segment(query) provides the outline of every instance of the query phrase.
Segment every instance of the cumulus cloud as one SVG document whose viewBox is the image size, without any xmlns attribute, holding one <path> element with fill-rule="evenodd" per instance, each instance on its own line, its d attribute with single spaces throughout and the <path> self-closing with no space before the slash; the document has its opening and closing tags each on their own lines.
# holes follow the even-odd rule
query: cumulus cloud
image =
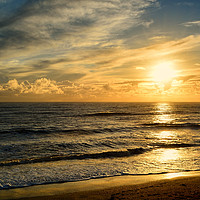
<svg viewBox="0 0 200 200">
<path fill-rule="evenodd" d="M 42 79 L 38 79 L 33 83 L 28 82 L 30 81 L 24 81 L 20 83 L 15 79 L 11 80 L 10 80 L 6 83 L 1 85 L 1 91 L 5 91 L 3 92 L 10 91 L 8 92 L 12 91 L 15 94 L 17 95 L 30 93 L 35 94 L 64 94 L 64 93 L 61 88 L 59 88 L 55 81 L 50 80 L 45 78 L 40 78 Z"/>
<path fill-rule="evenodd" d="M 22 101 L 29 97 L 34 98 L 40 97 L 42 96 L 44 101 L 52 101 L 50 100 L 59 101 L 66 101 L 70 100 L 77 101 L 110 101 L 117 100 L 115 101 L 124 100 L 133 101 L 137 99 L 144 98 L 144 96 L 149 97 L 154 97 L 160 95 L 186 95 L 184 94 L 193 95 L 199 95 L 200 80 L 195 80 L 190 77 L 178 77 L 181 79 L 174 80 L 168 83 L 163 85 L 149 81 L 128 81 L 116 83 L 112 82 L 104 82 L 97 84 L 80 84 L 74 83 L 68 80 L 60 82 L 44 78 L 40 78 L 33 82 L 25 81 L 20 82 L 15 79 L 11 80 L 4 84 L 0 84 L 0 96 L 2 100 L 5 97 L 16 97 L 21 98 Z"/>
</svg>

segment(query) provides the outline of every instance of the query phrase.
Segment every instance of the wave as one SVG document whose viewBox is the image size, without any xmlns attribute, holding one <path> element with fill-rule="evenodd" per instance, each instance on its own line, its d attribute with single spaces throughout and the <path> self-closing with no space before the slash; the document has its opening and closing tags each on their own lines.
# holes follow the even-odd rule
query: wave
<svg viewBox="0 0 200 200">
<path fill-rule="evenodd" d="M 114 151 L 109 151 L 94 153 L 75 154 L 73 155 L 54 155 L 43 157 L 28 158 L 22 159 L 17 159 L 0 161 L 0 166 L 10 166 L 24 164 L 28 164 L 46 162 L 56 161 L 69 160 L 75 160 L 94 159 L 102 159 L 113 158 L 128 157 L 142 154 L 156 149 L 169 148 L 179 148 L 196 147 L 200 147 L 200 143 L 172 143 L 168 144 L 164 143 L 152 143 L 154 144 L 149 144 L 149 148 L 141 148 L 143 147 Z M 65 148 L 66 146 L 65 144 L 61 144 L 59 145 L 64 145 Z M 89 144 L 83 143 L 83 145 L 87 145 Z"/>
<path fill-rule="evenodd" d="M 7 134 L 5 135 L 14 134 L 29 135 L 34 134 L 38 135 L 56 133 L 54 134 L 59 134 L 61 133 L 69 135 L 73 134 L 74 135 L 87 135 L 99 133 L 109 132 L 113 132 L 119 129 L 111 129 L 107 128 L 103 129 L 95 129 L 91 130 L 81 129 L 68 129 L 64 130 L 54 129 L 29 129 L 23 128 L 21 129 L 16 129 L 4 130 L 0 130 L 0 135 Z"/>
<path fill-rule="evenodd" d="M 143 115 L 161 115 L 157 113 L 136 113 L 120 112 L 101 112 L 99 113 L 93 113 L 81 115 L 79 116 L 85 116 L 90 117 L 95 116 L 99 117 L 103 116 L 101 117 L 110 116 L 128 116 Z"/>
<path fill-rule="evenodd" d="M 193 147 L 199 147 L 200 145 L 200 144 L 194 143 L 196 144 L 192 143 L 194 144 L 190 143 L 192 144 L 188 143 L 173 143 L 169 144 L 159 143 L 155 143 L 151 145 L 157 148 L 178 148 Z"/>
<path fill-rule="evenodd" d="M 18 128 L 16 129 L 4 130 L 0 130 L 0 134 L 25 134 L 23 135 L 30 134 L 42 134 L 59 133 L 76 134 L 91 134 L 96 132 L 92 130 L 76 129 L 68 129 L 64 130 L 54 129 L 48 128 L 50 129 L 34 129 L 22 128 Z M 99 130 L 95 131 L 98 132 L 98 131 Z"/>
<path fill-rule="evenodd" d="M 81 115 L 78 115 L 82 117 L 83 116 L 90 117 L 95 116 L 99 117 L 104 116 L 102 117 L 107 116 L 133 116 L 142 115 L 140 116 L 145 115 L 163 115 L 167 114 L 169 115 L 173 114 L 173 115 L 177 114 L 181 115 L 190 114 L 199 114 L 200 112 L 198 111 L 175 111 L 171 110 L 173 111 L 155 112 L 157 111 L 151 112 L 136 112 L 138 113 L 130 112 L 103 112 L 89 113 Z"/>
<path fill-rule="evenodd" d="M 53 184 L 57 184 L 71 182 L 75 183 L 76 182 L 91 180 L 94 180 L 108 178 L 116 177 L 133 176 L 133 177 L 140 176 L 152 176 L 157 175 L 181 173 L 199 173 L 200 171 L 200 169 L 195 169 L 193 170 L 181 170 L 171 171 L 167 171 L 144 173 L 137 173 L 139 174 L 133 173 L 126 173 L 122 172 L 121 174 L 109 175 L 103 175 L 97 176 L 85 177 L 81 179 L 71 180 L 62 180 L 48 181 L 37 183 L 33 183 L 17 185 L 16 184 L 14 185 L 9 184 L 3 185 L 0 184 L 0 190 L 6 190 L 18 188 L 24 188 L 32 186 L 41 185 Z"/>
<path fill-rule="evenodd" d="M 151 147 L 147 148 L 135 148 L 117 151 L 110 151 L 94 153 L 77 154 L 73 155 L 55 155 L 44 157 L 31 158 L 23 159 L 19 159 L 3 161 L 0 162 L 0 166 L 9 166 L 23 164 L 39 163 L 44 162 L 58 161 L 67 160 L 74 160 L 93 159 L 101 159 L 112 158 L 127 157 L 142 154 L 155 149 L 166 148 L 176 148 L 195 147 L 199 147 L 200 145 L 200 144 L 180 143 L 173 143 L 169 144 L 161 143 L 153 143 L 155 144 L 150 144 Z"/>
<path fill-rule="evenodd" d="M 23 159 L 10 160 L 6 161 L 2 161 L 0 162 L 0 166 L 10 166 L 22 164 L 38 163 L 43 162 L 59 161 L 64 160 L 74 160 L 79 159 L 77 160 L 88 159 L 93 159 L 110 158 L 127 157 L 145 153 L 146 152 L 150 150 L 151 149 L 138 148 L 134 148 L 136 149 L 129 149 L 122 151 L 110 151 L 97 153 L 93 153 L 73 155 L 57 155 L 46 157 L 35 158 Z"/>
<path fill-rule="evenodd" d="M 130 127 L 121 127 L 117 128 L 105 128 L 87 129 L 81 129 L 77 128 L 73 129 L 68 129 L 50 128 L 42 129 L 20 128 L 8 129 L 4 130 L 0 130 L 0 134 L 20 134 L 24 135 L 39 134 L 52 134 L 50 133 L 57 134 L 62 134 L 72 135 L 70 134 L 77 135 L 90 135 L 95 134 L 108 132 L 110 133 L 115 132 L 119 132 L 130 129 Z"/>
<path fill-rule="evenodd" d="M 170 128 L 185 128 L 198 129 L 200 128 L 200 124 L 198 123 L 173 123 L 175 124 L 171 123 L 146 123 L 141 125 L 144 125 L 142 126 L 151 127 L 156 127 L 160 128 L 158 127 L 163 128 L 163 127 Z"/>
<path fill-rule="evenodd" d="M 35 129 L 34 131 L 34 129 L 18 128 L 16 129 L 0 130 L 0 134 L 25 134 L 23 135 L 28 134 L 48 134 L 52 132 L 50 130 L 40 129 Z"/>
</svg>

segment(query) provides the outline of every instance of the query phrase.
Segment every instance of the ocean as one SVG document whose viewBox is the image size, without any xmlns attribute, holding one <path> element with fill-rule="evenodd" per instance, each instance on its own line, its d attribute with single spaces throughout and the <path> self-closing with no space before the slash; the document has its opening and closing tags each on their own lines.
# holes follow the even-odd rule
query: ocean
<svg viewBox="0 0 200 200">
<path fill-rule="evenodd" d="M 6 189 L 52 183 L 70 182 L 116 176 L 159 174 L 173 172 L 196 171 L 200 170 L 200 103 L 0 103 L 0 189 Z"/>
</svg>

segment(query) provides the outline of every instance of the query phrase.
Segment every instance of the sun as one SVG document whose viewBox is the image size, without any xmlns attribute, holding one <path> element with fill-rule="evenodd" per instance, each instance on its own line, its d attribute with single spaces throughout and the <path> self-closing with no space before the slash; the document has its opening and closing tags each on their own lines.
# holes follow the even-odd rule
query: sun
<svg viewBox="0 0 200 200">
<path fill-rule="evenodd" d="M 174 63 L 169 61 L 164 61 L 166 62 L 159 63 L 158 65 L 154 66 L 152 74 L 153 81 L 158 82 L 168 82 L 172 80 L 175 76 L 176 75 L 176 71 L 174 69 Z"/>
</svg>

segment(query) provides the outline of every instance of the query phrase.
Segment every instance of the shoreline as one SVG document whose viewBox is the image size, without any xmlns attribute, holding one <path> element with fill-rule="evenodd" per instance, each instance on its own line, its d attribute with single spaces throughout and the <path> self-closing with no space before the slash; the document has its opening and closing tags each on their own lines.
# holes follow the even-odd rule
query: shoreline
<svg viewBox="0 0 200 200">
<path fill-rule="evenodd" d="M 200 171 L 194 171 L 190 172 L 167 173 L 163 174 L 135 175 L 130 175 L 110 177 L 73 182 L 58 183 L 54 184 L 38 185 L 21 188 L 9 189 L 4 190 L 0 190 L 0 199 L 5 199 L 3 200 L 12 199 L 55 199 L 90 199 L 91 194 L 93 199 L 97 199 L 102 195 L 102 199 L 105 199 L 114 194 L 114 191 L 121 191 L 131 187 L 133 189 L 142 185 L 154 184 L 158 184 L 159 182 L 163 182 L 167 183 L 172 180 L 177 181 L 185 180 L 194 179 L 200 183 Z M 105 191 L 107 191 L 107 197 L 103 198 L 105 195 Z M 96 194 L 100 194 L 98 195 L 95 197 Z"/>
</svg>

